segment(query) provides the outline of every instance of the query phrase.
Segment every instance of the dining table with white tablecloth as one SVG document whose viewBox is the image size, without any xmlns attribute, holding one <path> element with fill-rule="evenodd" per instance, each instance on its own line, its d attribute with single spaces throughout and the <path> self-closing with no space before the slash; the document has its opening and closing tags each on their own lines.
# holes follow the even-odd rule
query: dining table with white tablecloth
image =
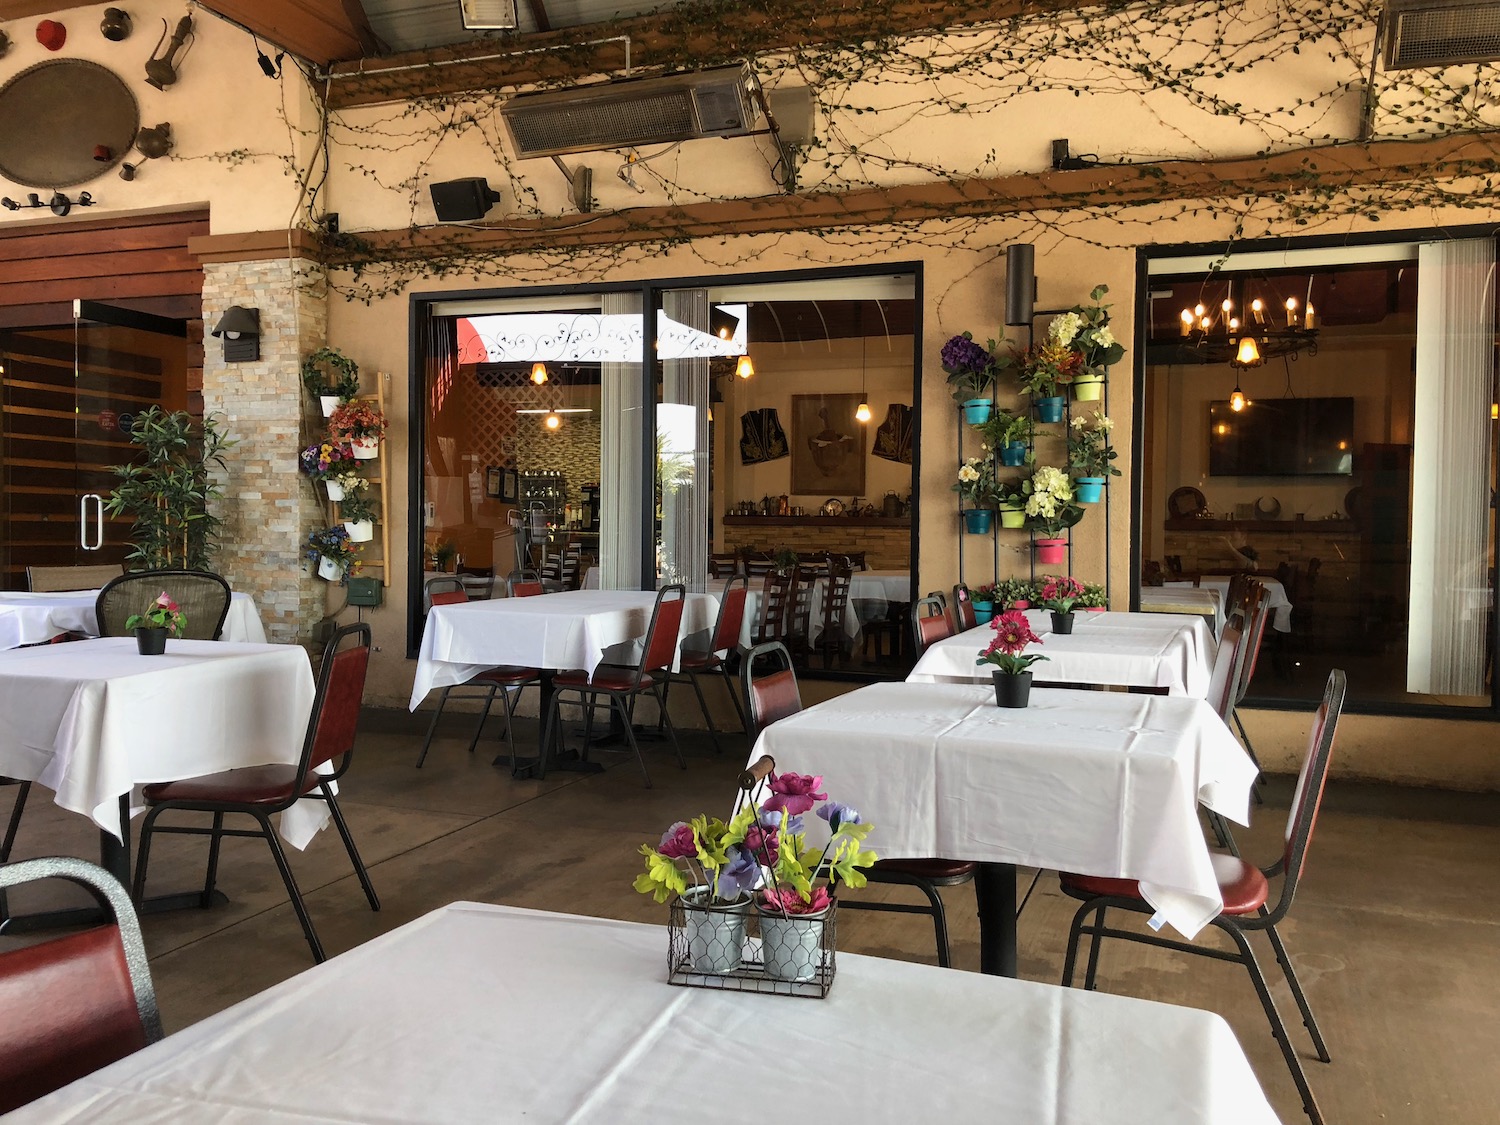
<svg viewBox="0 0 1500 1125">
<path fill-rule="evenodd" d="M 1139 607 L 1141 612 L 1193 615 L 1202 616 L 1210 625 L 1212 636 L 1216 638 L 1221 635 L 1225 619 L 1224 596 L 1216 589 L 1203 589 L 1191 587 L 1150 587 L 1142 586 L 1139 593 Z"/>
<path fill-rule="evenodd" d="M 1030 668 L 1037 683 L 1075 683 L 1162 690 L 1169 694 L 1204 698 L 1208 689 L 1215 648 L 1204 618 L 1188 615 L 1105 612 L 1075 612 L 1071 634 L 1054 633 L 1049 611 L 1027 610 L 1027 620 L 1042 642 L 1027 649 L 1027 653 L 1048 657 Z M 978 627 L 930 644 L 909 674 L 908 681 L 936 683 L 990 682 L 993 666 L 975 663 L 979 653 L 995 636 L 988 627 Z"/>
<path fill-rule="evenodd" d="M 1228 1023 L 1212 1012 L 1035 982 L 990 978 L 891 959 L 839 952 L 832 990 L 820 1000 L 666 984 L 666 927 L 461 901 L 433 911 L 105 1067 L 14 1113 L 14 1125 L 154 1122 L 327 1125 L 350 1122 L 561 1122 L 627 1125 L 813 1116 L 855 1122 L 1021 1123 L 1039 1125 L 1273 1125 L 1278 1121 Z"/>
<path fill-rule="evenodd" d="M 1271 613 L 1270 625 L 1275 632 L 1287 633 L 1291 631 L 1293 605 L 1290 601 L 1285 586 L 1279 579 L 1256 575 L 1254 580 L 1266 588 L 1266 606 Z M 1203 577 L 1194 582 L 1178 581 L 1167 581 L 1161 589 L 1172 591 L 1191 588 L 1217 591 L 1223 599 L 1227 599 L 1231 578 L 1227 576 Z"/>
<path fill-rule="evenodd" d="M 100 590 L 48 592 L 0 592 L 0 650 L 45 642 L 58 635 L 70 633 L 93 637 L 99 636 L 96 605 Z M 245 592 L 233 592 L 222 630 L 220 641 L 266 643 L 266 636 L 254 600 Z"/>
</svg>

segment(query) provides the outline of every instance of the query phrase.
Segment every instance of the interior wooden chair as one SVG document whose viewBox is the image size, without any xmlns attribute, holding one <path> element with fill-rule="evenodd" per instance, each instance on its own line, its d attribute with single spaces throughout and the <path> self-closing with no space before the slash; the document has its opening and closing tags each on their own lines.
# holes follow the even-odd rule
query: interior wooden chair
<svg viewBox="0 0 1500 1125">
<path fill-rule="evenodd" d="M 847 664 L 848 644 L 844 628 L 845 614 L 851 612 L 849 605 L 852 577 L 852 571 L 845 558 L 840 557 L 834 560 L 823 586 L 823 595 L 815 608 L 821 631 L 813 647 L 821 657 L 825 669 L 831 668 L 835 658 Z"/>
<path fill-rule="evenodd" d="M 762 593 L 756 625 L 752 633 L 752 639 L 755 645 L 774 641 L 785 642 L 788 632 L 793 594 L 793 578 L 790 572 L 768 571 L 762 577 Z"/>
<path fill-rule="evenodd" d="M 916 653 L 919 658 L 931 644 L 955 634 L 953 624 L 941 597 L 929 595 L 918 600 L 912 607 L 912 622 Z"/>
<path fill-rule="evenodd" d="M 1303 1102 L 1304 1111 L 1316 1125 L 1324 1122 L 1300 1060 L 1293 1046 L 1247 936 L 1258 929 L 1266 932 L 1320 1061 L 1331 1061 L 1325 1043 L 1276 926 L 1289 914 L 1318 815 L 1346 686 L 1345 672 L 1332 670 L 1310 732 L 1308 750 L 1300 771 L 1285 832 L 1282 853 L 1270 867 L 1258 868 L 1237 856 L 1211 855 L 1225 909 L 1211 923 L 1234 941 L 1235 953 L 1163 937 L 1153 931 L 1120 930 L 1106 925 L 1108 909 L 1120 909 L 1150 916 L 1156 909 L 1144 900 L 1136 881 L 1064 873 L 1060 875 L 1061 890 L 1084 903 L 1077 909 L 1070 931 L 1062 982 L 1066 986 L 1072 983 L 1080 937 L 1092 939 L 1083 988 L 1095 988 L 1100 945 L 1103 938 L 1116 938 L 1242 964 L 1249 974 Z M 1279 876 L 1283 882 L 1273 907 L 1269 879 Z"/>
<path fill-rule="evenodd" d="M 719 600 L 719 612 L 706 648 L 682 647 L 679 656 L 679 672 L 691 682 L 696 694 L 716 752 L 722 752 L 716 729 L 699 680 L 700 676 L 717 673 L 721 676 L 729 690 L 729 696 L 744 729 L 745 719 L 736 684 L 729 668 L 730 656 L 738 651 L 748 593 L 748 577 L 741 574 L 727 579 Z M 669 666 L 663 693 L 664 702 L 672 680 Z M 662 727 L 666 713 L 664 705 L 658 731 Z"/>
<path fill-rule="evenodd" d="M 680 584 L 668 584 L 659 589 L 643 644 L 641 662 L 634 666 L 600 664 L 590 673 L 584 669 L 556 672 L 553 677 L 553 691 L 545 719 L 537 777 L 543 778 L 554 735 L 560 747 L 562 739 L 560 708 L 564 694 L 576 694 L 585 711 L 584 754 L 592 734 L 593 711 L 601 695 L 623 722 L 624 733 L 640 767 L 647 789 L 653 785 L 633 727 L 634 706 L 640 695 L 650 693 L 659 706 L 680 768 L 687 769 L 665 701 L 665 687 L 677 652 L 683 611 L 686 603 L 686 587 Z"/>
<path fill-rule="evenodd" d="M 202 640 L 219 640 L 230 603 L 231 593 L 228 583 L 219 575 L 205 571 L 165 569 L 130 572 L 113 579 L 102 588 L 95 603 L 100 637 L 128 636 L 125 623 L 132 615 L 143 614 L 163 591 L 169 594 L 187 618 L 181 639 Z"/>
<path fill-rule="evenodd" d="M 27 566 L 29 590 L 35 592 L 83 591 L 98 589 L 125 572 L 122 563 L 78 566 Z"/>
<path fill-rule="evenodd" d="M 713 579 L 728 578 L 743 571 L 742 563 L 739 555 L 733 551 L 723 553 L 710 553 L 708 557 L 708 576 Z"/>
<path fill-rule="evenodd" d="M 339 629 L 325 647 L 309 722 L 298 763 L 239 768 L 189 779 L 146 785 L 142 794 L 148 810 L 142 821 L 133 892 L 136 903 L 143 900 L 152 838 L 155 832 L 210 836 L 210 844 L 202 904 L 209 906 L 216 879 L 221 837 L 261 837 L 267 841 L 316 962 L 326 957 L 270 818 L 305 798 L 325 801 L 372 910 L 378 911 L 381 905 L 338 805 L 332 785 L 347 773 L 352 757 L 371 646 L 371 626 L 358 622 Z M 213 814 L 212 827 L 157 825 L 158 816 L 170 810 Z M 259 822 L 256 831 L 223 828 L 225 814 L 247 814 Z M 324 765 L 333 767 L 326 773 L 317 772 Z"/>
<path fill-rule="evenodd" d="M 937 888 L 972 882 L 977 863 L 939 859 L 909 859 L 889 858 L 878 861 L 864 872 L 871 883 L 907 885 L 916 888 L 928 899 L 928 906 L 863 900 L 839 895 L 839 906 L 849 909 L 922 914 L 932 917 L 939 966 L 950 967 L 951 959 L 944 904 Z M 752 745 L 764 728 L 803 709 L 790 652 L 778 642 L 752 647 L 742 662 L 741 674 Z"/>
<path fill-rule="evenodd" d="M 443 687 L 415 767 L 422 768 L 440 719 L 452 691 L 473 688 L 484 692 L 484 698 L 468 749 L 469 753 L 474 753 L 497 691 L 501 696 L 506 716 L 506 738 L 513 774 L 517 766 L 516 752 L 513 728 L 516 702 L 525 686 L 540 685 L 542 673 L 539 669 L 522 666 L 498 665 L 481 671 L 462 683 Z M 433 606 L 465 603 L 469 600 L 465 589 L 439 591 L 431 595 L 430 601 Z"/>
<path fill-rule="evenodd" d="M 955 627 L 957 632 L 962 632 L 976 627 L 977 621 L 969 589 L 965 583 L 958 583 L 953 587 L 952 598 L 952 607 L 955 619 Z"/>
<path fill-rule="evenodd" d="M 64 879 L 88 890 L 114 921 L 29 946 L 0 953 L 0 1113 L 7 1113 L 163 1038 L 163 1032 L 136 913 L 124 888 L 106 871 L 82 860 L 62 857 L 30 860 L 0 867 L 0 891 L 45 879 Z"/>
</svg>

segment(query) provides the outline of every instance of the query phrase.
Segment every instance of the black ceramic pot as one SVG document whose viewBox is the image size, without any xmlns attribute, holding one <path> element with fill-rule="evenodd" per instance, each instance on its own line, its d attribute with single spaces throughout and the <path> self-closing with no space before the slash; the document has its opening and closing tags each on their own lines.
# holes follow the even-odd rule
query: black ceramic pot
<svg viewBox="0 0 1500 1125">
<path fill-rule="evenodd" d="M 1010 674 L 998 671 L 993 673 L 997 706 L 1005 708 L 1025 708 L 1028 704 L 1033 675 L 1030 671 L 1017 674 Z"/>
<path fill-rule="evenodd" d="M 1052 610 L 1051 617 L 1052 632 L 1056 634 L 1071 634 L 1073 630 L 1074 612 L 1060 613 Z"/>
<path fill-rule="evenodd" d="M 164 654 L 168 630 L 164 627 L 141 627 L 134 630 L 139 653 L 143 655 L 160 655 Z"/>
</svg>

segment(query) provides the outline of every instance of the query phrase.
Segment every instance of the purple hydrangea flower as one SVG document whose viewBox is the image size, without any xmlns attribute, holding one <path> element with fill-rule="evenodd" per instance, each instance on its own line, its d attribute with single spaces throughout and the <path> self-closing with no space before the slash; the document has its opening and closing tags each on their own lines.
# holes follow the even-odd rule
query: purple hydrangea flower
<svg viewBox="0 0 1500 1125">
<path fill-rule="evenodd" d="M 719 870 L 716 893 L 719 899 L 732 901 L 745 892 L 754 889 L 760 882 L 761 873 L 756 857 L 747 850 L 732 846 L 726 851 L 727 863 Z"/>
<path fill-rule="evenodd" d="M 940 355 L 942 365 L 949 373 L 956 374 L 962 372 L 982 372 L 994 365 L 994 359 L 989 352 L 966 336 L 960 335 L 951 338 L 942 348 Z"/>
</svg>

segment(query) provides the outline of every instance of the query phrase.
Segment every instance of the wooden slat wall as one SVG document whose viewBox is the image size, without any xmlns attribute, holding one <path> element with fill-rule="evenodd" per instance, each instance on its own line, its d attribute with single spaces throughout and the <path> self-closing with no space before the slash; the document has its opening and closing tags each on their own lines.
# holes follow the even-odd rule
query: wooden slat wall
<svg viewBox="0 0 1500 1125">
<path fill-rule="evenodd" d="M 187 239 L 207 235 L 209 228 L 206 210 L 166 214 L 121 216 L 103 220 L 34 225 L 0 224 L 0 328 L 71 322 L 71 302 L 77 298 L 118 303 L 145 311 L 189 319 L 201 317 L 202 270 L 196 258 L 187 252 Z"/>
</svg>

